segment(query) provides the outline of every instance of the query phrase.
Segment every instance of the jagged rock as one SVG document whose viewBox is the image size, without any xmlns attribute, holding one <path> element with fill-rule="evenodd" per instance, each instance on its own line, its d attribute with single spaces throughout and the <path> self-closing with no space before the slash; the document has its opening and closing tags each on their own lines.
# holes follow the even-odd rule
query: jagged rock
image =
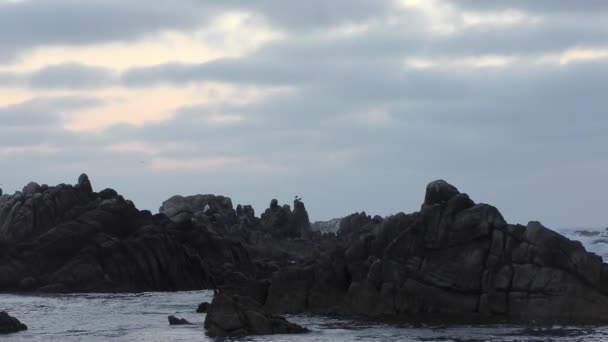
<svg viewBox="0 0 608 342">
<path fill-rule="evenodd" d="M 176 317 L 171 315 L 172 316 L 168 316 L 168 320 L 170 325 L 192 325 L 192 323 L 191 323 L 185 319 Z"/>
<path fill-rule="evenodd" d="M 85 174 L 81 174 L 78 179 L 78 188 L 84 192 L 87 193 L 92 193 L 93 191 L 93 189 L 90 181 L 87 175 Z"/>
<path fill-rule="evenodd" d="M 28 329 L 26 325 L 22 323 L 17 319 L 11 316 L 5 312 L 0 312 L 0 334 L 6 334 L 20 332 Z"/>
<path fill-rule="evenodd" d="M 205 323 L 205 327 L 209 336 L 214 337 L 234 336 L 257 335 L 280 334 L 296 334 L 308 332 L 308 330 L 296 324 L 287 321 L 285 318 L 271 314 L 266 311 L 255 301 L 247 297 L 236 295 L 232 295 L 216 294 L 212 302 L 206 317 Z"/>
<path fill-rule="evenodd" d="M 294 200 L 294 210 L 292 211 L 289 205 L 279 206 L 277 200 L 273 199 L 270 204 L 270 206 L 261 216 L 261 223 L 265 231 L 269 232 L 273 237 L 280 238 L 296 238 L 304 236 L 311 232 L 311 226 L 308 215 L 304 203 L 299 199 Z"/>
<path fill-rule="evenodd" d="M 421 212 L 408 215 L 400 213 L 382 220 L 374 219 L 364 213 L 351 215 L 342 220 L 338 238 L 339 247 L 330 258 L 318 258 L 305 266 L 291 266 L 276 272 L 272 278 L 265 307 L 275 312 L 324 312 L 357 314 L 369 316 L 438 315 L 445 318 L 460 318 L 470 316 L 519 320 L 554 320 L 570 322 L 608 322 L 608 264 L 603 264 L 600 257 L 586 251 L 580 242 L 572 241 L 536 222 L 531 222 L 526 226 L 508 225 L 496 208 L 486 204 L 477 204 L 444 180 L 429 183 Z M 332 293 L 324 298 L 321 293 Z"/>
<path fill-rule="evenodd" d="M 10 196 L 2 196 L 0 203 L 0 291 L 78 292 L 188 290 L 212 287 L 228 280 L 221 265 L 229 261 L 235 266 L 235 270 L 246 274 L 255 272 L 247 251 L 241 243 L 217 233 L 213 226 L 199 225 L 193 222 L 175 223 L 163 215 L 153 215 L 148 211 L 139 211 L 131 201 L 126 200 L 111 189 L 104 190 L 100 193 L 88 192 L 89 177 L 81 176 L 78 185 L 38 186 L 30 184 L 20 193 Z"/>
</svg>

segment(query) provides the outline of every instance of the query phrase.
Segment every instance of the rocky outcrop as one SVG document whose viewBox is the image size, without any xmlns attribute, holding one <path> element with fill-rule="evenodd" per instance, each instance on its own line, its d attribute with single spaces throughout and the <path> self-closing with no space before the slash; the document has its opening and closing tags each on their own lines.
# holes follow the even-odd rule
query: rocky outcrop
<svg viewBox="0 0 608 342">
<path fill-rule="evenodd" d="M 200 195 L 184 197 L 180 196 L 175 196 L 164 202 L 158 211 L 165 215 L 175 222 L 180 223 L 189 221 L 193 219 L 204 221 L 220 222 L 227 225 L 231 225 L 236 223 L 236 213 L 233 207 L 231 199 L 223 196 L 208 195 Z"/>
<path fill-rule="evenodd" d="M 11 316 L 5 312 L 0 312 L 0 334 L 6 334 L 20 332 L 28 329 L 26 325 L 22 323 L 17 319 Z"/>
<path fill-rule="evenodd" d="M 305 236 L 311 232 L 311 226 L 308 215 L 303 202 L 297 198 L 294 201 L 294 208 L 292 212 L 290 205 L 279 206 L 277 200 L 273 199 L 270 204 L 270 206 L 261 216 L 261 223 L 265 231 L 269 232 L 274 238 L 297 238 Z"/>
<path fill-rule="evenodd" d="M 312 263 L 288 267 L 274 273 L 264 307 L 276 312 L 312 312 L 354 314 L 375 317 L 424 316 L 452 318 L 474 317 L 491 319 L 581 321 L 608 321 L 608 267 L 597 255 L 587 252 L 579 242 L 569 240 L 537 222 L 531 222 L 526 226 L 507 224 L 498 210 L 488 204 L 477 204 L 444 180 L 429 184 L 421 211 L 407 215 L 401 213 L 385 219 L 359 214 L 352 215 L 342 220 L 336 248 L 327 251 Z"/>
<path fill-rule="evenodd" d="M 143 211 L 111 189 L 95 192 L 88 177 L 82 174 L 76 185 L 49 186 L 30 183 L 15 195 L 0 195 L 0 290 L 53 292 L 164 291 L 215 288 L 234 302 L 233 294 L 243 295 L 270 312 L 308 312 L 328 314 L 352 314 L 376 317 L 474 317 L 482 319 L 592 321 L 608 322 L 608 267 L 599 256 L 587 252 L 583 246 L 535 222 L 523 226 L 508 224 L 494 206 L 475 202 L 446 181 L 440 180 L 428 184 L 420 211 L 410 214 L 401 213 L 385 218 L 358 213 L 340 219 L 338 234 L 323 234 L 312 231 L 306 207 L 297 197 L 292 208 L 273 200 L 259 219 L 251 206 L 233 205 L 229 198 L 214 195 L 176 196 L 164 202 L 158 215 Z M 229 333 L 254 329 L 239 317 L 239 327 L 217 325 Z"/>
<path fill-rule="evenodd" d="M 174 316 L 170 315 L 172 316 L 168 316 L 168 320 L 170 325 L 193 325 L 187 320 L 182 318 L 178 318 Z"/>
<path fill-rule="evenodd" d="M 234 295 L 216 294 L 212 302 L 206 317 L 205 323 L 205 327 L 209 336 L 214 337 L 255 335 L 284 334 L 296 334 L 308 332 L 308 330 L 296 324 L 288 322 L 285 318 L 271 314 L 262 308 L 260 304 L 248 297 Z"/>
<path fill-rule="evenodd" d="M 32 183 L 14 195 L 0 197 L 0 276 L 0 291 L 73 292 L 175 290 L 189 290 L 214 287 L 228 280 L 224 265 L 230 265 L 232 273 L 239 272 L 246 277 L 255 272 L 247 251 L 239 242 L 222 235 L 213 224 L 207 222 L 183 221 L 175 222 L 163 214 L 153 215 L 148 211 L 138 210 L 132 202 L 125 199 L 112 189 L 106 189 L 98 193 L 94 192 L 87 176 L 82 174 L 75 186 L 62 184 L 54 187 Z M 231 207 L 229 199 L 220 201 Z"/>
</svg>

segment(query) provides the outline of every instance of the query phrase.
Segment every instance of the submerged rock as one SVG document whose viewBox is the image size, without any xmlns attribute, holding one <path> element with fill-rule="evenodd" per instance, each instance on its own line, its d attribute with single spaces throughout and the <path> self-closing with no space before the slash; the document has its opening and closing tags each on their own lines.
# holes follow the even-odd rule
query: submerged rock
<svg viewBox="0 0 608 342">
<path fill-rule="evenodd" d="M 282 334 L 296 334 L 308 332 L 308 330 L 296 324 L 289 322 L 283 317 L 271 314 L 264 309 L 260 304 L 250 298 L 237 295 L 230 295 L 216 294 L 212 302 L 206 317 L 205 326 L 209 336 L 214 337 L 255 335 Z"/>
<path fill-rule="evenodd" d="M 28 329 L 26 325 L 22 323 L 17 319 L 11 316 L 5 312 L 0 312 L 0 334 L 4 334 L 15 333 L 21 331 L 27 330 Z"/>
</svg>

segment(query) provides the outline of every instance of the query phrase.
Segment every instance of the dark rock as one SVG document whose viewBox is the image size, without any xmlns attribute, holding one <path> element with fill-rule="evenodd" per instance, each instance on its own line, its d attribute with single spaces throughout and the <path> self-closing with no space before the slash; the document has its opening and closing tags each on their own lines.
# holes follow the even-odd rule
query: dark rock
<svg viewBox="0 0 608 342">
<path fill-rule="evenodd" d="M 168 316 L 168 320 L 170 325 L 192 325 L 192 323 L 191 323 L 185 319 L 176 317 L 171 315 L 172 316 Z"/>
<path fill-rule="evenodd" d="M 242 243 L 218 233 L 216 229 L 223 229 L 229 220 L 236 221 L 235 217 L 222 221 L 218 220 L 213 224 L 192 222 L 175 223 L 163 215 L 153 215 L 148 211 L 140 211 L 130 202 L 109 188 L 97 194 L 87 192 L 88 177 L 83 176 L 78 186 L 62 185 L 48 187 L 26 186 L 27 196 L 22 193 L 0 197 L 0 291 L 35 291 L 51 293 L 80 292 L 189 290 L 215 287 L 216 283 L 230 281 L 221 266 L 228 261 L 235 266 L 233 272 L 240 272 L 246 278 L 255 272 L 248 253 Z M 222 197 L 213 198 L 226 208 L 231 208 L 230 200 Z"/>
<path fill-rule="evenodd" d="M 22 193 L 27 196 L 30 195 L 32 195 L 40 192 L 41 188 L 39 184 L 34 182 L 31 182 L 23 188 Z"/>
<path fill-rule="evenodd" d="M 422 208 L 436 204 L 445 203 L 453 197 L 459 194 L 457 188 L 443 180 L 439 180 L 431 182 L 427 185 L 424 203 Z"/>
<path fill-rule="evenodd" d="M 205 326 L 209 336 L 214 337 L 234 336 L 257 335 L 280 334 L 295 334 L 308 332 L 308 330 L 296 324 L 288 322 L 285 318 L 271 314 L 266 311 L 255 301 L 249 298 L 236 295 L 230 295 L 216 294 L 212 302 L 206 317 Z"/>
<path fill-rule="evenodd" d="M 382 220 L 373 219 L 364 213 L 353 214 L 342 219 L 338 236 L 338 247 L 331 256 L 312 260 L 305 267 L 297 266 L 284 268 L 273 274 L 265 307 L 275 312 L 322 312 L 355 314 L 375 317 L 419 315 L 461 319 L 468 316 L 517 320 L 540 320 L 574 322 L 608 322 L 608 264 L 603 264 L 600 257 L 586 251 L 580 242 L 570 240 L 534 221 L 525 226 L 508 225 L 496 208 L 486 204 L 476 204 L 466 195 L 444 181 L 436 181 L 428 185 L 421 212 L 408 215 L 398 214 Z"/>
<path fill-rule="evenodd" d="M 28 329 L 26 325 L 22 323 L 17 319 L 11 316 L 5 312 L 0 312 L 0 334 L 6 334 L 20 332 Z"/>
<path fill-rule="evenodd" d="M 106 199 L 110 199 L 118 197 L 118 193 L 113 189 L 107 188 L 98 193 L 99 197 L 105 200 Z"/>
<path fill-rule="evenodd" d="M 88 176 L 84 173 L 80 175 L 78 179 L 78 185 L 79 189 L 86 193 L 92 193 L 93 191 L 91 183 Z"/>
<path fill-rule="evenodd" d="M 199 305 L 196 311 L 198 313 L 206 313 L 208 311 L 210 304 L 211 303 L 205 302 L 204 302 L 200 304 Z"/>
</svg>

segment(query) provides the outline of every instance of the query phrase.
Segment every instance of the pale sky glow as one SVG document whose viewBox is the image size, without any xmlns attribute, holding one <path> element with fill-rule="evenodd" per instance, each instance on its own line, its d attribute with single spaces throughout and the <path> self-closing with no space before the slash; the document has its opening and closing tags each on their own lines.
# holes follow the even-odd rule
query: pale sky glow
<svg viewBox="0 0 608 342">
<path fill-rule="evenodd" d="M 5 193 L 17 191 L 30 181 L 53 184 L 74 181 L 81 172 L 88 172 L 97 191 L 111 186 L 145 209 L 156 210 L 163 201 L 174 194 L 216 193 L 232 197 L 234 203 L 253 204 L 259 214 L 274 197 L 287 204 L 297 195 L 302 196 L 313 219 L 328 219 L 360 211 L 381 215 L 418 210 L 427 182 L 444 177 L 476 200 L 496 205 L 509 221 L 523 223 L 535 219 L 555 227 L 608 226 L 605 195 L 608 136 L 608 2 L 457 0 L 316 0 L 300 2 L 277 0 L 176 1 L 158 0 L 154 4 L 133 0 L 34 0 L 14 1 L 0 0 L 0 182 Z"/>
</svg>

